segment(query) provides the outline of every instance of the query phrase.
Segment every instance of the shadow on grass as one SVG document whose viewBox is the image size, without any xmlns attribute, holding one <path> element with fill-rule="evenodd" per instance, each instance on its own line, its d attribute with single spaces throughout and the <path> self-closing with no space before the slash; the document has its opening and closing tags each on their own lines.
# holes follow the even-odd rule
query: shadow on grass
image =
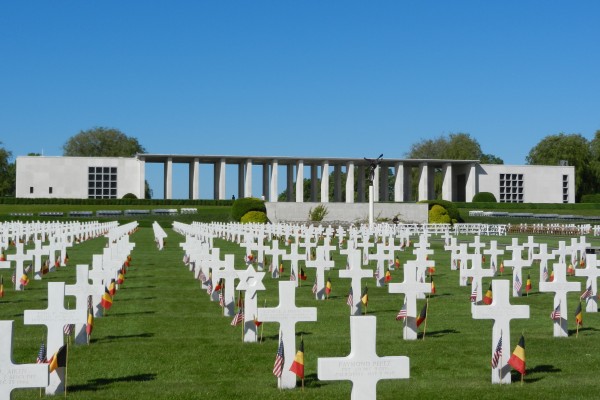
<svg viewBox="0 0 600 400">
<path fill-rule="evenodd" d="M 449 334 L 457 334 L 461 332 L 453 329 L 444 329 L 446 330 L 433 331 L 429 332 L 428 330 L 425 334 L 426 339 L 429 338 L 434 338 L 441 337 L 445 336 Z M 418 335 L 418 339 L 422 339 L 423 338 L 423 334 L 421 331 Z"/>
<path fill-rule="evenodd" d="M 141 333 L 143 334 L 123 335 L 109 335 L 102 338 L 92 338 L 90 342 L 94 343 L 106 341 L 111 341 L 124 339 L 137 338 L 149 338 L 154 336 L 154 334 L 152 333 Z"/>
<path fill-rule="evenodd" d="M 157 313 L 154 311 L 139 311 L 137 312 L 130 312 L 114 313 L 110 313 L 105 316 L 107 317 L 117 317 L 133 315 L 153 314 Z"/>
<path fill-rule="evenodd" d="M 579 328 L 579 332 L 591 331 L 595 332 L 600 331 L 599 329 L 590 327 L 586 327 L 582 328 Z M 569 336 L 576 335 L 577 333 L 577 329 L 569 329 L 568 332 Z"/>
<path fill-rule="evenodd" d="M 367 310 L 367 315 L 371 314 L 388 313 L 392 312 L 393 313 L 397 313 L 398 310 L 396 309 L 389 309 L 387 310 L 374 310 L 376 311 L 371 310 Z M 360 314 L 363 315 L 365 314 Z"/>
<path fill-rule="evenodd" d="M 547 365 L 543 364 L 545 365 L 538 365 L 532 368 L 527 369 L 526 373 L 530 374 L 535 373 L 555 373 L 562 372 L 562 370 L 553 366 L 554 365 Z"/>
<path fill-rule="evenodd" d="M 114 378 L 102 378 L 90 380 L 85 384 L 68 386 L 68 390 L 71 392 L 96 391 L 111 384 L 121 382 L 145 382 L 154 380 L 156 378 L 156 374 L 152 373 L 148 373 L 146 374 L 141 374 L 122 377 Z"/>
<path fill-rule="evenodd" d="M 326 385 L 327 383 L 318 379 L 317 374 L 313 373 L 311 374 L 305 375 L 305 387 L 317 388 Z"/>
</svg>

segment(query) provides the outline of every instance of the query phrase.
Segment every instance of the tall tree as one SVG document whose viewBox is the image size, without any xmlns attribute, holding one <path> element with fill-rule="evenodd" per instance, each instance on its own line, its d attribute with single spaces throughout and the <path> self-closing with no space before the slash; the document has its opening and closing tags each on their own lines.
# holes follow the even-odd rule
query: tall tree
<svg viewBox="0 0 600 400">
<path fill-rule="evenodd" d="M 596 190 L 598 186 L 598 179 L 595 175 L 592 167 L 593 155 L 592 148 L 598 148 L 598 142 L 600 139 L 597 132 L 592 146 L 585 137 L 580 134 L 568 134 L 562 133 L 547 136 L 540 141 L 537 145 L 532 148 L 526 158 L 527 164 L 534 165 L 559 165 L 561 160 L 567 161 L 569 166 L 575 166 L 575 178 L 576 200 L 579 200 L 583 194 L 590 193 Z"/>
<path fill-rule="evenodd" d="M 15 192 L 16 182 L 16 172 L 15 163 L 11 162 L 12 156 L 12 152 L 9 151 L 2 146 L 2 142 L 0 142 L 0 196 L 14 196 Z"/>
<path fill-rule="evenodd" d="M 67 140 L 63 147 L 63 156 L 70 156 L 101 157 L 131 157 L 138 153 L 145 153 L 144 147 L 140 144 L 136 138 L 127 136 L 118 129 L 101 127 L 96 127 L 85 131 L 81 131 Z"/>
</svg>

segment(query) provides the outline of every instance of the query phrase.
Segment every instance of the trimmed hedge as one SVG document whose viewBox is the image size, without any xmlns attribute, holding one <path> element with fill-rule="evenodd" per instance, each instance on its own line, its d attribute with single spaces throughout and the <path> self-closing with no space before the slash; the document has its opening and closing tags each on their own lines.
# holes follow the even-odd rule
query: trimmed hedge
<svg viewBox="0 0 600 400">
<path fill-rule="evenodd" d="M 451 223 L 451 219 L 446 209 L 440 205 L 435 204 L 430 208 L 428 219 L 429 219 L 429 223 L 436 224 L 436 223 L 445 224 Z"/>
<path fill-rule="evenodd" d="M 581 199 L 581 203 L 600 203 L 600 194 L 585 194 L 587 195 L 582 195 Z"/>
<path fill-rule="evenodd" d="M 489 192 L 480 192 L 476 194 L 475 194 L 472 201 L 475 202 L 484 202 L 488 203 L 489 202 L 496 203 L 497 201 L 493 193 Z"/>
<path fill-rule="evenodd" d="M 267 214 L 263 212 L 259 211 L 249 211 L 249 212 L 242 216 L 240 222 L 243 223 L 263 223 L 263 224 L 268 222 Z"/>
<path fill-rule="evenodd" d="M 176 199 L 129 199 L 125 198 L 119 199 L 77 199 L 55 198 L 26 198 L 0 197 L 0 204 L 15 205 L 94 205 L 169 205 L 224 206 L 232 206 L 233 200 L 214 200 L 210 199 L 200 200 Z"/>
<path fill-rule="evenodd" d="M 257 211 L 262 212 L 266 214 L 266 209 L 265 202 L 261 199 L 249 197 L 250 198 L 243 198 L 235 200 L 233 203 L 231 211 L 231 217 L 233 221 L 239 222 L 244 215 L 251 211 Z"/>
<path fill-rule="evenodd" d="M 438 205 L 446 209 L 450 218 L 452 223 L 457 222 L 463 222 L 457 207 L 453 202 L 442 200 L 425 200 L 418 203 L 425 203 L 429 205 L 429 210 L 431 210 L 434 205 Z M 472 203 L 467 203 L 470 204 Z"/>
</svg>

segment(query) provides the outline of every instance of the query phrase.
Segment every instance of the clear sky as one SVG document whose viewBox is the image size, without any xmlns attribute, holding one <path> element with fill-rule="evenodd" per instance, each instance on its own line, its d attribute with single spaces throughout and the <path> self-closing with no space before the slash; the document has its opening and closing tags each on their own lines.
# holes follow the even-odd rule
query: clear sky
<svg viewBox="0 0 600 400">
<path fill-rule="evenodd" d="M 326 1 L 122 1 L 21 1 L 0 0 L 0 142 L 16 156 L 38 151 L 48 155 L 62 155 L 62 145 L 77 132 L 97 126 L 113 127 L 137 138 L 149 153 L 358 157 L 404 157 L 412 143 L 450 133 L 467 132 L 480 143 L 483 151 L 500 157 L 508 164 L 523 164 L 530 149 L 545 136 L 561 132 L 582 134 L 590 140 L 600 125 L 600 1 L 482 1 Z"/>
</svg>

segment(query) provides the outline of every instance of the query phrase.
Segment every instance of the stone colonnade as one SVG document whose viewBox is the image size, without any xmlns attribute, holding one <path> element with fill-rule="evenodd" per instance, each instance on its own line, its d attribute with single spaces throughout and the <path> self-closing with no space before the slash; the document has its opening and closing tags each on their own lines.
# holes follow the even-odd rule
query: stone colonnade
<svg viewBox="0 0 600 400">
<path fill-rule="evenodd" d="M 173 163 L 187 163 L 189 167 L 189 199 L 198 199 L 200 184 L 199 174 L 201 166 L 212 168 L 214 175 L 214 199 L 227 199 L 226 190 L 226 166 L 234 164 L 238 167 L 237 197 L 262 197 L 269 202 L 277 202 L 281 190 L 286 189 L 286 200 L 290 202 L 342 202 L 351 203 L 368 201 L 368 184 L 367 177 L 369 164 L 365 159 L 266 157 L 221 156 L 190 156 L 141 154 L 137 158 L 142 162 L 140 188 L 140 192 L 144 194 L 145 163 L 160 163 L 164 165 L 164 199 L 172 199 Z M 470 201 L 477 190 L 477 172 L 478 160 L 444 160 L 384 159 L 373 173 L 374 202 L 402 202 L 418 200 L 426 200 L 434 198 L 434 172 L 438 170 L 441 177 L 441 192 L 443 200 L 456 201 Z M 262 166 L 262 193 L 253 193 L 253 166 Z M 279 172 L 284 167 L 286 173 L 285 188 L 280 188 Z M 310 179 L 309 199 L 304 199 L 304 178 Z M 414 178 L 418 181 L 416 199 L 412 194 Z M 333 195 L 330 195 L 330 179 L 333 179 Z M 306 169 L 310 171 L 309 176 L 305 176 Z"/>
</svg>

